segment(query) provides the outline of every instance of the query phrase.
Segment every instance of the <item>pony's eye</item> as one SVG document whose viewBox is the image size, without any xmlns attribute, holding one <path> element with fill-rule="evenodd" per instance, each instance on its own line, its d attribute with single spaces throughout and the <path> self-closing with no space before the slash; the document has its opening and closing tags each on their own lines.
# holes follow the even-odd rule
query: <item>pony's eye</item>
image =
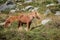
<svg viewBox="0 0 60 40">
<path fill-rule="evenodd" d="M 35 12 L 34 12 L 35 14 L 37 13 Z"/>
</svg>

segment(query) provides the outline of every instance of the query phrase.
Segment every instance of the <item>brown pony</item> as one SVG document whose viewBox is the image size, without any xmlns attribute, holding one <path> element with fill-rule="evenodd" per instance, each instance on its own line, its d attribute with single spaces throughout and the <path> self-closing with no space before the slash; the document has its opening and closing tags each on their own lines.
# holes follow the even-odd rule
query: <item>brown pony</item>
<svg viewBox="0 0 60 40">
<path fill-rule="evenodd" d="M 17 16 L 12 16 L 8 18 L 5 22 L 5 26 L 6 26 L 14 21 L 18 21 L 18 27 L 22 27 L 20 26 L 25 23 L 27 26 L 27 30 L 31 29 L 30 28 L 30 24 L 31 26 L 32 19 L 36 18 L 40 19 L 40 17 L 37 11 L 33 11 L 27 15 L 26 14 L 22 14 Z"/>
</svg>

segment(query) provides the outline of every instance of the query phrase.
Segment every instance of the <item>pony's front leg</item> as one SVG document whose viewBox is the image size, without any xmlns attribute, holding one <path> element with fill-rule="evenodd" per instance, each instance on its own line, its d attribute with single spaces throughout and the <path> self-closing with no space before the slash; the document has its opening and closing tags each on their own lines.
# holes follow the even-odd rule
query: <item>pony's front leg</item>
<svg viewBox="0 0 60 40">
<path fill-rule="evenodd" d="M 30 29 L 30 23 L 27 23 L 27 26 L 26 31 L 29 31 Z"/>
</svg>

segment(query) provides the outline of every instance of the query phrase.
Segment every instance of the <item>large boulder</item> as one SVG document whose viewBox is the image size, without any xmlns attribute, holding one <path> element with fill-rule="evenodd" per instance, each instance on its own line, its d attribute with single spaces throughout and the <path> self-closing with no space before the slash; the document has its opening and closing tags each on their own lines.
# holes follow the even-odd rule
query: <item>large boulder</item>
<svg viewBox="0 0 60 40">
<path fill-rule="evenodd" d="M 6 9 L 11 9 L 15 7 L 16 5 L 11 1 L 6 1 L 6 3 L 2 4 L 0 7 L 0 11 L 4 11 Z"/>
</svg>

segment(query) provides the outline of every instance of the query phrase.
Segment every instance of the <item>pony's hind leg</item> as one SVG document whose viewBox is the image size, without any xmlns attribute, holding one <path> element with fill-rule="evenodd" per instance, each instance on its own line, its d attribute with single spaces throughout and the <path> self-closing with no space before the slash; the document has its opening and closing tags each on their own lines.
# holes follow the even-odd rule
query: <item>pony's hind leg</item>
<svg viewBox="0 0 60 40">
<path fill-rule="evenodd" d="M 9 23 L 10 25 L 10 21 L 6 21 L 8 22 L 5 22 L 4 26 L 5 28 L 8 27 Z"/>
<path fill-rule="evenodd" d="M 21 23 L 22 22 L 18 21 L 18 28 L 21 27 Z"/>
<path fill-rule="evenodd" d="M 18 24 L 18 28 L 21 32 L 22 30 L 22 22 L 19 21 Z"/>
</svg>

